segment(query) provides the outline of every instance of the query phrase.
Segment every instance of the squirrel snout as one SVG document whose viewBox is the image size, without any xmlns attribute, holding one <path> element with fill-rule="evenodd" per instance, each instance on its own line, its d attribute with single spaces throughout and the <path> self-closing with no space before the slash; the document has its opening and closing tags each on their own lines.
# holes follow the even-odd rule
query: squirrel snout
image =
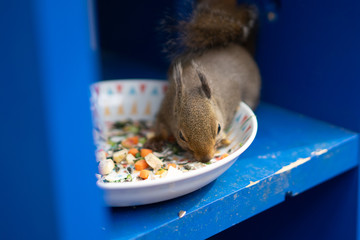
<svg viewBox="0 0 360 240">
<path fill-rule="evenodd" d="M 204 156 L 198 161 L 205 162 L 203 163 L 207 162 L 212 159 L 213 156 L 207 155 L 205 156 Z"/>
<path fill-rule="evenodd" d="M 204 163 L 209 161 L 210 160 L 214 157 L 214 153 L 215 151 L 213 150 L 208 152 L 207 152 L 204 154 L 198 154 L 194 153 L 194 155 L 195 159 L 201 162 L 205 162 Z"/>
</svg>

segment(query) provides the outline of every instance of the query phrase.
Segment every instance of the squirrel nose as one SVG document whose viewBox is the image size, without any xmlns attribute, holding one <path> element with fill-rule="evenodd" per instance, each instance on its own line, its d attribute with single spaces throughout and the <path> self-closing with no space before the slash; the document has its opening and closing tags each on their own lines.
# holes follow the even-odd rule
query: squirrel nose
<svg viewBox="0 0 360 240">
<path fill-rule="evenodd" d="M 204 156 L 199 160 L 204 163 L 207 162 L 212 159 L 212 156 L 208 155 Z"/>
<path fill-rule="evenodd" d="M 196 151 L 193 152 L 194 156 L 196 160 L 204 163 L 207 162 L 213 158 L 215 153 L 215 148 L 206 148 Z"/>
<path fill-rule="evenodd" d="M 214 152 L 212 151 L 210 152 L 205 154 L 199 155 L 195 154 L 195 158 L 199 161 L 204 163 L 207 162 L 213 158 Z"/>
</svg>

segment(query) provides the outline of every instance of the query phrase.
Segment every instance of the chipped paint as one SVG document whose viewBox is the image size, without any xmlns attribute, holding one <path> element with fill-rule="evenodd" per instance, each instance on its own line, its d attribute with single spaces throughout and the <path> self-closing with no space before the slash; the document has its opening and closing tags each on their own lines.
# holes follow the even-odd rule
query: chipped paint
<svg viewBox="0 0 360 240">
<path fill-rule="evenodd" d="M 279 154 L 278 154 L 272 153 L 274 154 L 261 155 L 257 157 L 260 159 L 266 159 L 270 158 L 275 159 L 277 158 Z"/>
<path fill-rule="evenodd" d="M 279 174 L 290 170 L 303 164 L 311 159 L 311 157 L 306 157 L 308 158 L 300 158 L 296 161 L 288 165 L 283 167 L 274 174 Z"/>
<path fill-rule="evenodd" d="M 182 210 L 181 211 L 180 210 L 178 214 L 179 218 L 180 218 L 184 217 L 186 213 L 187 212 Z"/>
<path fill-rule="evenodd" d="M 328 152 L 328 149 L 321 149 L 323 150 L 318 150 L 311 153 L 311 155 L 319 156 Z"/>
<path fill-rule="evenodd" d="M 238 196 L 238 193 L 235 193 L 233 197 L 233 198 L 235 201 Z"/>
<path fill-rule="evenodd" d="M 250 181 L 250 183 L 245 187 L 247 188 L 256 184 L 259 183 L 260 180 L 256 180 L 258 181 Z"/>
</svg>

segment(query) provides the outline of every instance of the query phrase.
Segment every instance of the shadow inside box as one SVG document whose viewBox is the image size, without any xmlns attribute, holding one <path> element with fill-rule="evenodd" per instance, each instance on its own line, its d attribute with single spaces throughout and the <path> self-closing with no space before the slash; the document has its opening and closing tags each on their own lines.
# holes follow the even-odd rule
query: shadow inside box
<svg viewBox="0 0 360 240">
<path fill-rule="evenodd" d="M 161 79 L 165 80 L 167 77 L 168 65 L 164 64 L 160 65 L 154 64 L 150 62 L 146 62 L 122 56 L 111 52 L 103 51 L 101 55 L 101 66 L 102 64 L 101 73 L 101 80 L 122 79 Z"/>
</svg>

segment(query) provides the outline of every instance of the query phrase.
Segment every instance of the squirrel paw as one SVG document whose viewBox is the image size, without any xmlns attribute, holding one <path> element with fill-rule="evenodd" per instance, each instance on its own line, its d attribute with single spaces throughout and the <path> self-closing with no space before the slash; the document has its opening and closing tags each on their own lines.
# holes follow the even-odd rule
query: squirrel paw
<svg viewBox="0 0 360 240">
<path fill-rule="evenodd" d="M 156 152 L 161 152 L 163 148 L 166 144 L 165 140 L 163 138 L 156 136 L 147 141 L 144 145 L 145 148 L 147 148 L 151 149 Z"/>
</svg>

